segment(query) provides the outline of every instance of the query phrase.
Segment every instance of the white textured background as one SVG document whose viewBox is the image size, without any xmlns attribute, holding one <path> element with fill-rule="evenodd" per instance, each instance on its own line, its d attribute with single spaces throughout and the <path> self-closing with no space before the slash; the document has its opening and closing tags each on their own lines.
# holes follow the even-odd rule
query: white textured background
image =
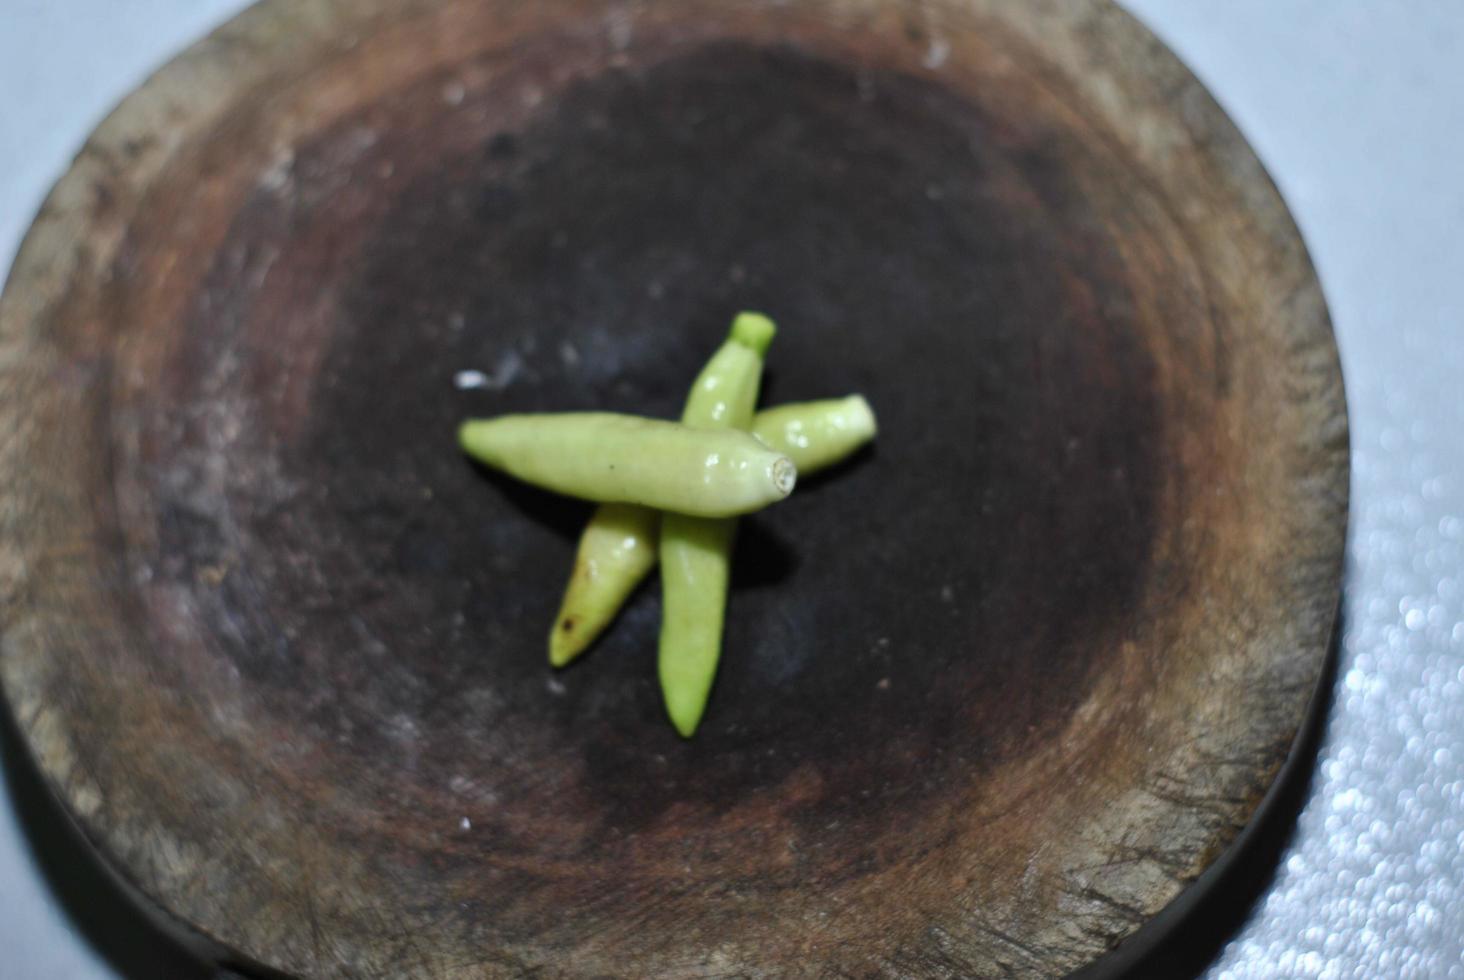
<svg viewBox="0 0 1464 980">
<path fill-rule="evenodd" d="M 1464 0 L 1129 0 L 1129 5 L 1191 65 L 1248 136 L 1282 189 L 1312 250 L 1333 313 L 1346 374 L 1353 432 L 1353 518 L 1341 664 L 1311 791 L 1272 884 L 1206 975 L 1212 978 L 1464 978 Z M 179 47 L 242 5 L 241 0 L 0 0 L 0 268 L 7 268 L 30 216 L 91 127 L 112 104 Z M 14 776 L 0 781 L 0 979 L 112 978 L 119 963 L 143 978 L 170 977 L 176 963 L 117 951 L 118 937 L 91 923 L 79 930 L 72 914 L 85 918 L 85 894 L 67 896 L 82 911 L 70 913 L 59 903 L 11 804 Z"/>
</svg>

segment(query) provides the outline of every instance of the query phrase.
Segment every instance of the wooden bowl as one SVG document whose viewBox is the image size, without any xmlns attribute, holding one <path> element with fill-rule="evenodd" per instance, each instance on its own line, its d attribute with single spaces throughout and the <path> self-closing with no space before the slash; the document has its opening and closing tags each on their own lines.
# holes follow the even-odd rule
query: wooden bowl
<svg viewBox="0 0 1464 980">
<path fill-rule="evenodd" d="M 26 743 L 89 839 L 132 887 L 235 961 L 308 977 L 1050 976 L 1093 962 L 1146 922 L 1210 865 L 1248 820 L 1283 761 L 1319 674 L 1338 596 L 1348 485 L 1344 395 L 1324 303 L 1298 234 L 1258 161 L 1196 80 L 1137 23 L 1104 0 L 788 0 L 267 1 L 178 57 L 103 122 L 35 220 L 4 294 L 0 336 L 0 678 Z M 658 590 L 645 589 L 594 653 L 561 675 L 546 668 L 544 644 L 587 507 L 485 477 L 456 452 L 454 424 L 469 414 L 602 408 L 674 417 L 689 381 L 741 307 L 779 319 L 765 402 L 867 393 L 882 421 L 877 449 L 744 524 L 721 675 L 701 735 L 682 742 L 663 718 L 654 675 Z M 471 368 L 485 384 L 459 391 L 454 376 Z"/>
</svg>

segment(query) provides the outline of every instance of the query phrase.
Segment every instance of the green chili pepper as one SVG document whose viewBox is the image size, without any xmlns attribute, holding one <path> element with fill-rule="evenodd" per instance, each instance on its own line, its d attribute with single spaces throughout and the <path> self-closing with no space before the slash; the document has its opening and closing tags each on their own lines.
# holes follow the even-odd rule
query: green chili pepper
<svg viewBox="0 0 1464 980">
<path fill-rule="evenodd" d="M 668 715 L 683 738 L 693 735 L 705 710 L 720 655 L 735 521 L 666 513 L 661 520 L 659 551 L 662 567 L 663 613 L 658 662 L 661 687 Z M 682 423 L 693 427 L 748 430 L 752 423 L 766 350 L 776 332 L 772 321 L 758 314 L 742 313 L 735 320 L 729 337 L 696 379 L 683 412 Z"/>
<path fill-rule="evenodd" d="M 855 395 L 840 399 L 786 405 L 758 412 L 751 431 L 768 446 L 793 460 L 800 473 L 805 475 L 834 465 L 871 440 L 876 432 L 876 422 L 871 407 L 862 395 Z"/>
<path fill-rule="evenodd" d="M 625 602 L 657 562 L 659 514 L 651 509 L 630 505 L 606 504 L 596 510 L 580 539 L 573 570 L 549 642 L 549 660 L 556 668 L 567 664 L 588 648 L 613 620 Z M 857 395 L 844 398 L 791 404 L 757 413 L 751 431 L 772 448 L 789 456 L 803 477 L 840 462 L 873 438 L 877 426 L 871 409 L 864 397 Z"/>
<path fill-rule="evenodd" d="M 549 661 L 555 667 L 563 667 L 586 649 L 613 619 L 630 595 L 656 564 L 660 514 L 652 509 L 628 504 L 603 504 L 596 510 L 580 539 L 574 565 L 562 604 L 549 638 Z"/>
<path fill-rule="evenodd" d="M 601 502 L 642 504 L 659 510 L 705 517 L 726 517 L 754 511 L 786 497 L 796 483 L 796 468 L 791 461 L 744 432 L 726 431 L 712 418 L 706 428 L 612 413 L 565 413 L 507 416 L 464 422 L 458 433 L 463 449 L 480 461 L 517 478 L 563 494 Z M 724 392 L 709 393 L 720 399 Z"/>
</svg>

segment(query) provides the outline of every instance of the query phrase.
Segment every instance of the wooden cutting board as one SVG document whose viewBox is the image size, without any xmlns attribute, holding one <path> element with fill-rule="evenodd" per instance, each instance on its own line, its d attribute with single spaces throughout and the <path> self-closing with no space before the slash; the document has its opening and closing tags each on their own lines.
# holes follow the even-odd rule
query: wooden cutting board
<svg viewBox="0 0 1464 980">
<path fill-rule="evenodd" d="M 1339 590 L 1348 487 L 1346 415 L 1338 363 L 1321 293 L 1297 232 L 1259 162 L 1198 82 L 1142 27 L 1105 1 L 444 0 L 266 1 L 177 58 L 102 123 L 35 219 L 0 306 L 0 676 L 8 705 L 50 784 L 110 866 L 224 961 L 308 977 L 1052 976 L 1100 960 L 1209 868 L 1250 818 L 1286 755 L 1322 666 Z M 778 318 L 766 402 L 866 393 L 882 421 L 878 447 L 744 524 L 721 675 L 701 735 L 681 742 L 662 717 L 654 676 L 658 589 L 646 588 L 594 653 L 561 675 L 547 669 L 543 647 L 586 507 L 482 475 L 453 446 L 459 418 L 507 411 L 603 408 L 674 417 L 689 381 L 741 307 Z"/>
</svg>

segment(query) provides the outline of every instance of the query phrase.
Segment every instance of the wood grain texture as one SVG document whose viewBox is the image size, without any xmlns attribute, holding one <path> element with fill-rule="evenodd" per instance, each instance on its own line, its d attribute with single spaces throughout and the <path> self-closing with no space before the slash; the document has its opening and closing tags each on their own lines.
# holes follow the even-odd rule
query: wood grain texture
<svg viewBox="0 0 1464 980">
<path fill-rule="evenodd" d="M 1209 867 L 1250 816 L 1284 758 L 1319 674 L 1337 597 L 1347 502 L 1346 408 L 1325 306 L 1297 232 L 1255 157 L 1196 81 L 1136 23 L 1104 2 L 657 2 L 261 3 L 178 59 L 117 108 L 56 187 L 23 246 L 0 305 L 0 682 L 37 761 L 91 841 L 138 891 L 236 959 L 299 976 L 1053 976 L 1096 961 Z M 500 411 L 604 408 L 672 416 L 698 366 L 744 306 L 780 320 L 765 396 L 778 402 L 864 391 L 881 415 L 879 447 L 745 524 L 722 673 L 701 736 L 682 743 L 663 718 L 655 686 L 656 589 L 643 591 L 593 655 L 554 677 L 542 645 L 586 508 L 485 476 L 453 450 L 456 420 Z M 453 374 L 471 367 L 492 379 L 489 389 L 456 391 Z"/>
</svg>

